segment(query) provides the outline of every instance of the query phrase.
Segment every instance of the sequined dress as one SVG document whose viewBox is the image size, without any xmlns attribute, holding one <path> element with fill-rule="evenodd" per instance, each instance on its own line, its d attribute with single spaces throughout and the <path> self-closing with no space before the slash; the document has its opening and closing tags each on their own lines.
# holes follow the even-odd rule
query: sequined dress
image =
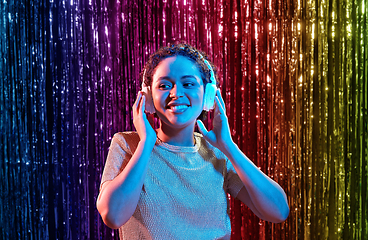
<svg viewBox="0 0 368 240">
<path fill-rule="evenodd" d="M 120 239 L 128 240 L 137 239 L 173 239 L 177 240 L 184 239 L 230 239 L 231 229 L 229 210 L 228 193 L 235 197 L 243 186 L 231 163 L 222 152 L 208 143 L 201 134 L 195 132 L 195 146 L 189 147 L 182 147 L 170 145 L 159 140 L 158 139 L 150 156 L 148 170 L 146 175 L 137 207 L 132 217 L 119 229 Z M 108 180 L 112 180 L 124 169 L 139 143 L 139 135 L 135 132 L 123 132 L 115 134 L 112 140 L 101 181 L 101 185 Z"/>
</svg>

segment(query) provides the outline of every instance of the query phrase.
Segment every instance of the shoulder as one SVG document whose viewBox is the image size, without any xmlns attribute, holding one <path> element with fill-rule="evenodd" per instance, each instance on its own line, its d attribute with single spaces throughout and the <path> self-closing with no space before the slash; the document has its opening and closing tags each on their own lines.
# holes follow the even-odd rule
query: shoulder
<svg viewBox="0 0 368 240">
<path fill-rule="evenodd" d="M 136 139 L 140 140 L 139 139 L 139 136 L 137 132 L 133 131 L 127 131 L 123 132 L 118 132 L 114 134 L 113 139 L 123 141 L 130 141 Z"/>
<path fill-rule="evenodd" d="M 118 146 L 128 153 L 133 154 L 140 140 L 138 133 L 133 131 L 127 131 L 125 132 L 119 132 L 115 133 L 113 137 L 111 142 L 111 146 L 115 145 Z"/>
<path fill-rule="evenodd" d="M 199 151 L 204 152 L 204 151 L 207 152 L 212 155 L 218 159 L 222 159 L 226 160 L 227 159 L 225 154 L 220 151 L 220 150 L 212 145 L 206 140 L 205 139 L 201 133 L 195 132 L 194 131 L 194 135 L 197 142 L 198 140 L 199 150 Z"/>
<path fill-rule="evenodd" d="M 225 154 L 223 153 L 217 148 L 212 145 L 205 139 L 201 133 L 199 133 L 195 132 L 195 137 L 199 144 L 198 152 L 201 157 L 206 161 L 211 163 L 215 169 L 225 177 L 225 176 L 227 172 L 228 164 L 228 160 Z"/>
</svg>

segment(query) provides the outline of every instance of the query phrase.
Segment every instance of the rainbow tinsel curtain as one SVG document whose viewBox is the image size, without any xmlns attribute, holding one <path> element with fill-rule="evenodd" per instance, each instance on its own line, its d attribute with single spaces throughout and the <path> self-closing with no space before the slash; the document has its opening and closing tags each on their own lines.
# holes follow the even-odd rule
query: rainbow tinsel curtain
<svg viewBox="0 0 368 240">
<path fill-rule="evenodd" d="M 146 0 L 142 1 L 114 0 L 1 0 L 0 5 L 0 224 L 0 239 L 118 239 L 117 233 L 104 226 L 95 206 L 101 175 L 111 138 L 116 131 L 133 130 L 131 108 L 139 88 L 138 75 L 149 55 L 159 47 L 182 39 L 208 53 L 218 69 L 234 139 L 245 153 L 265 172 L 283 187 L 287 193 L 291 211 L 287 221 L 278 225 L 261 221 L 237 200 L 231 199 L 232 239 L 368 239 L 368 166 L 368 115 L 367 111 L 368 47 L 368 2 L 364 0 L 296 0 L 292 1 L 260 0 Z"/>
</svg>

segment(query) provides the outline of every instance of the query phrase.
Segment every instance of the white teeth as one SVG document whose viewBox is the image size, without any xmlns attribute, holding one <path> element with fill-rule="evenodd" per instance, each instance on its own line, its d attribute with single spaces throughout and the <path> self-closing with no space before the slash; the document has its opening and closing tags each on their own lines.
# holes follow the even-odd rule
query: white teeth
<svg viewBox="0 0 368 240">
<path fill-rule="evenodd" d="M 170 107 L 171 109 L 176 110 L 188 108 L 188 106 L 186 105 L 178 105 L 176 106 L 172 106 Z"/>
</svg>

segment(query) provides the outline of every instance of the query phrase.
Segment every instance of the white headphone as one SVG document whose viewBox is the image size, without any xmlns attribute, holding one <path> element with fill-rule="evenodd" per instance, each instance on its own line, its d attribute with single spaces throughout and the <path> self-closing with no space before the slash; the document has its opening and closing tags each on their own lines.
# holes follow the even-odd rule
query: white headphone
<svg viewBox="0 0 368 240">
<path fill-rule="evenodd" d="M 213 69 L 207 60 L 203 58 L 203 56 L 199 53 L 198 53 L 203 60 L 207 67 L 209 68 L 211 76 L 210 75 L 210 80 L 211 81 L 206 84 L 204 100 L 204 105 L 203 110 L 208 111 L 209 111 L 214 108 L 214 101 L 216 94 L 217 89 L 216 85 L 216 81 Z M 146 111 L 152 114 L 156 112 L 154 107 L 151 88 L 145 84 L 145 77 L 146 69 L 145 69 L 143 74 L 142 87 L 142 92 L 144 92 L 146 96 L 146 103 L 145 107 Z"/>
<path fill-rule="evenodd" d="M 145 110 L 151 114 L 155 113 L 155 110 L 153 102 L 151 87 L 146 85 L 144 79 L 145 81 L 145 77 L 146 69 L 144 71 L 142 83 L 142 92 L 145 93 L 146 98 L 145 109 Z"/>
<path fill-rule="evenodd" d="M 209 111 L 214 108 L 214 101 L 216 94 L 217 89 L 215 76 L 212 67 L 206 59 L 205 60 L 201 54 L 199 54 L 204 61 L 205 65 L 206 64 L 210 71 L 211 76 L 210 77 L 210 82 L 209 82 L 206 84 L 204 102 L 204 106 L 203 110 L 208 111 Z"/>
</svg>

